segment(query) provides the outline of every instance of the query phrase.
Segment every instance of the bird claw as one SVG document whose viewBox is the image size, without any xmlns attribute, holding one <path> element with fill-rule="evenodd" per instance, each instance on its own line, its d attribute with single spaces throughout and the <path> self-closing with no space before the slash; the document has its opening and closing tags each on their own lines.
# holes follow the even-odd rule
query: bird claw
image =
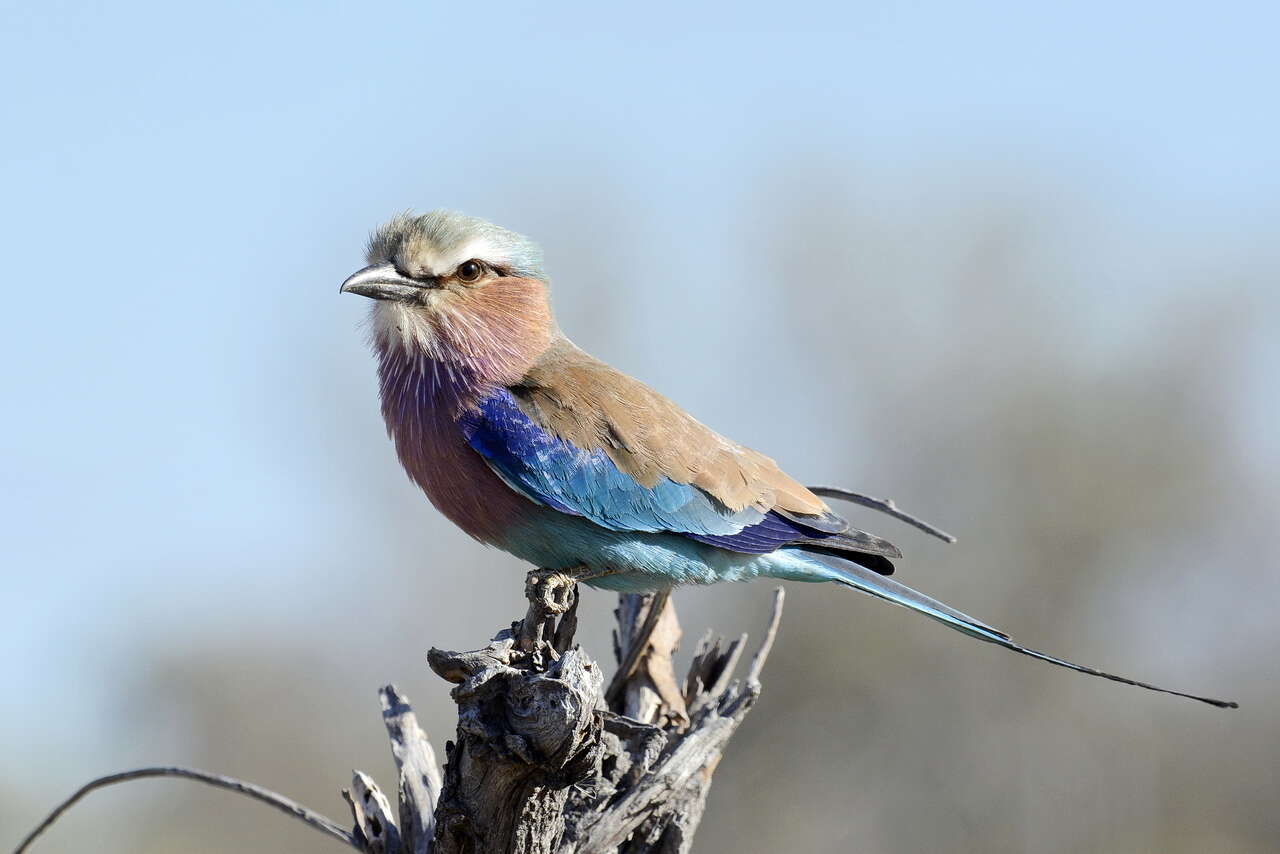
<svg viewBox="0 0 1280 854">
<path fill-rule="evenodd" d="M 539 606 L 547 615 L 560 615 L 566 613 L 572 605 L 577 580 L 572 574 L 559 570 L 539 569 L 529 573 L 526 580 L 526 596 L 532 604 Z"/>
</svg>

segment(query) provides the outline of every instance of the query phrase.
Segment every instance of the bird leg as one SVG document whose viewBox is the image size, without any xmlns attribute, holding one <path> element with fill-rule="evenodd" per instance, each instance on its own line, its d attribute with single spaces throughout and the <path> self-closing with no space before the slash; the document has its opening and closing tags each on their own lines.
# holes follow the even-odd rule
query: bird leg
<svg viewBox="0 0 1280 854">
<path fill-rule="evenodd" d="M 530 571 L 526 578 L 526 597 L 529 602 L 528 611 L 517 632 L 517 641 L 520 649 L 531 651 L 548 641 L 557 652 L 562 652 L 571 645 L 576 626 L 577 583 L 616 573 L 614 569 L 592 569 L 585 567 L 575 567 L 563 570 L 541 569 Z M 559 626 L 555 623 L 559 616 Z"/>
<path fill-rule="evenodd" d="M 556 653 L 562 652 L 570 646 L 576 629 L 577 582 L 611 574 L 614 570 L 592 570 L 585 567 L 575 567 L 564 570 L 540 569 L 529 572 L 526 578 L 526 597 L 529 603 L 527 614 L 517 630 L 517 646 L 526 651 L 534 651 L 548 642 Z"/>
<path fill-rule="evenodd" d="M 572 588 L 577 584 L 616 574 L 618 570 L 611 568 L 591 568 L 580 566 L 560 570 L 540 569 L 530 572 L 526 579 L 526 596 L 532 603 L 536 598 L 544 611 L 555 614 L 562 614 L 572 606 Z"/>
</svg>

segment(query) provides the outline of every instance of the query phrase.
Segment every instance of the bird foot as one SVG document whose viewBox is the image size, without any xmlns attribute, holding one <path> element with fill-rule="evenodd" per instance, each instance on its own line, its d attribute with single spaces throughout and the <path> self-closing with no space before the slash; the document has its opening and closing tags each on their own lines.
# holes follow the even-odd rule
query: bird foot
<svg viewBox="0 0 1280 854">
<path fill-rule="evenodd" d="M 541 569 L 529 572 L 526 578 L 526 595 L 529 605 L 525 618 L 513 627 L 518 646 L 522 651 L 536 653 L 546 647 L 553 659 L 571 645 L 576 628 L 577 582 L 583 576 L 572 571 Z"/>
<path fill-rule="evenodd" d="M 616 569 L 589 569 L 583 566 L 564 570 L 540 569 L 529 572 L 526 579 L 526 597 L 532 605 L 541 608 L 546 614 L 557 615 L 565 613 L 572 607 L 574 600 L 574 589 L 577 584 L 614 574 Z"/>
<path fill-rule="evenodd" d="M 526 579 L 526 595 L 532 606 L 540 608 L 543 613 L 550 615 L 561 615 L 568 611 L 573 602 L 574 589 L 578 579 L 572 573 L 559 570 L 539 569 L 529 573 Z"/>
</svg>

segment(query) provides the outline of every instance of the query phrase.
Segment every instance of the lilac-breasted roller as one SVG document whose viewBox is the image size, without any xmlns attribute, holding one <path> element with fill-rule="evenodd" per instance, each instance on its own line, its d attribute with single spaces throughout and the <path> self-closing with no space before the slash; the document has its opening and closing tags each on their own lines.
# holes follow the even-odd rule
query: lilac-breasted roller
<svg viewBox="0 0 1280 854">
<path fill-rule="evenodd" d="M 372 298 L 371 339 L 377 355 L 382 412 L 399 460 L 437 509 L 473 538 L 506 551 L 538 567 L 557 570 L 600 589 L 639 591 L 765 577 L 808 582 L 834 582 L 911 609 L 972 637 L 1073 670 L 1227 708 L 1236 704 L 1172 691 L 1089 668 L 1020 646 L 999 630 L 888 578 L 901 552 L 887 541 L 849 526 L 817 493 L 840 498 L 841 490 L 808 489 L 782 471 L 772 459 L 717 434 L 657 392 L 579 349 L 560 331 L 552 314 L 540 250 L 530 239 L 485 221 L 444 210 L 421 215 L 398 215 L 370 238 L 365 267 L 344 281 L 341 291 Z"/>
</svg>

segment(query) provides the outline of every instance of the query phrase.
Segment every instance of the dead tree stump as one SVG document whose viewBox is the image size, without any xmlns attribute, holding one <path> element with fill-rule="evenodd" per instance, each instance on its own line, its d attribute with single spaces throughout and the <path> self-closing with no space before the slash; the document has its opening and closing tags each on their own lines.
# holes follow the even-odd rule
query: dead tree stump
<svg viewBox="0 0 1280 854">
<path fill-rule="evenodd" d="M 730 738 L 760 694 L 759 674 L 776 632 L 783 598 L 779 588 L 764 640 L 743 679 L 733 678 L 747 636 L 725 645 L 708 634 L 699 644 L 683 684 L 677 681 L 672 661 L 681 632 L 668 594 L 620 596 L 614 652 L 620 667 L 606 689 L 600 666 L 574 643 L 578 591 L 562 574 L 539 571 L 528 575 L 528 613 L 481 649 L 464 652 L 431 650 L 427 659 L 434 672 L 456 685 L 451 694 L 458 706 L 457 739 L 447 744 L 443 779 L 435 770 L 435 759 L 404 698 L 391 686 L 382 690 L 384 714 L 400 773 L 398 811 L 365 774 L 357 773 L 347 797 L 356 820 L 356 846 L 380 854 L 673 854 L 690 851 L 715 769 Z"/>
<path fill-rule="evenodd" d="M 390 685 L 380 690 L 383 718 L 398 770 L 395 805 L 369 776 L 356 770 L 350 788 L 343 791 L 355 823 L 351 830 L 277 793 L 244 781 L 196 769 L 168 766 L 141 768 L 93 779 L 62 802 L 22 840 L 14 854 L 22 854 L 75 803 L 96 789 L 137 779 L 163 777 L 187 779 L 251 797 L 367 854 L 683 854 L 690 851 L 715 769 L 730 738 L 760 695 L 759 674 L 777 631 L 784 593 L 778 588 L 766 634 L 743 679 L 733 678 L 747 636 L 724 645 L 709 634 L 700 641 L 683 684 L 677 682 L 672 660 L 681 632 L 668 593 L 620 596 L 613 644 L 619 667 L 606 688 L 599 665 L 574 643 L 578 595 L 570 577 L 540 569 L 527 578 L 528 612 L 481 649 L 465 652 L 430 650 L 427 661 L 434 672 L 455 685 L 452 696 L 458 707 L 457 740 L 447 743 L 444 773 L 406 698 Z"/>
</svg>

